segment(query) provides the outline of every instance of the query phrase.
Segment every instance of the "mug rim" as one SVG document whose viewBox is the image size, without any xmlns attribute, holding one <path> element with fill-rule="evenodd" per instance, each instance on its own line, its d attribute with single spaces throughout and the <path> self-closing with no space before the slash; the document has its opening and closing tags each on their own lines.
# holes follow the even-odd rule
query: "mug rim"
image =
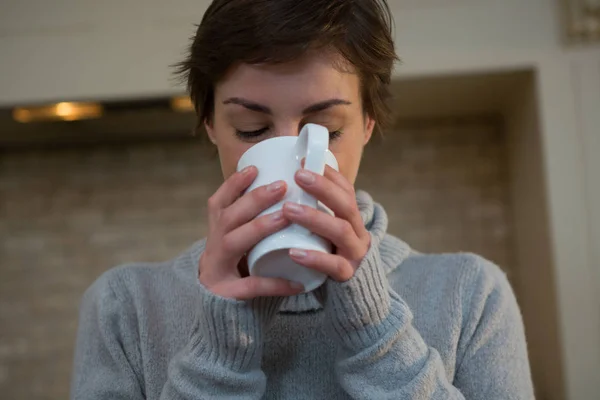
<svg viewBox="0 0 600 400">
<path fill-rule="evenodd" d="M 284 140 L 294 139 L 298 137 L 296 136 L 292 136 L 289 135 L 285 136 L 278 136 L 266 139 L 258 142 L 254 144 L 243 153 L 240 157 L 237 163 L 236 170 L 239 171 L 241 162 L 246 158 L 252 153 L 254 152 L 253 150 L 258 146 L 268 141 Z"/>
<path fill-rule="evenodd" d="M 240 171 L 241 168 L 240 165 L 245 158 L 249 157 L 250 154 L 253 153 L 253 149 L 257 148 L 261 144 L 270 141 L 274 141 L 278 140 L 282 141 L 291 140 L 289 139 L 297 140 L 298 136 L 287 135 L 285 136 L 278 136 L 266 139 L 263 140 L 254 144 L 241 155 L 237 163 L 236 171 Z M 326 149 L 326 155 L 328 152 L 331 156 L 332 161 L 333 160 L 335 165 L 335 169 L 338 170 L 339 166 L 337 159 L 330 149 Z"/>
</svg>

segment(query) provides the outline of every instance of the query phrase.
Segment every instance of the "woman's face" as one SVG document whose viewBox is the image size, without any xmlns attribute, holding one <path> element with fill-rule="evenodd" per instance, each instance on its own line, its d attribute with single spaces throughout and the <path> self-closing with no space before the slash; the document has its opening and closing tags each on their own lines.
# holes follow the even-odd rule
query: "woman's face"
<svg viewBox="0 0 600 400">
<path fill-rule="evenodd" d="M 338 160 L 340 172 L 353 184 L 356 178 L 363 148 L 370 138 L 374 127 L 373 119 L 364 114 L 361 101 L 359 79 L 357 75 L 336 67 L 334 56 L 321 53 L 315 53 L 289 63 L 277 65 L 256 65 L 242 64 L 231 69 L 215 88 L 215 99 L 214 116 L 211 124 L 205 124 L 210 140 L 217 146 L 224 178 L 228 177 L 235 172 L 238 160 L 248 148 L 260 141 L 277 136 L 297 136 L 305 123 L 315 123 L 327 127 L 330 132 L 330 149 Z"/>
</svg>

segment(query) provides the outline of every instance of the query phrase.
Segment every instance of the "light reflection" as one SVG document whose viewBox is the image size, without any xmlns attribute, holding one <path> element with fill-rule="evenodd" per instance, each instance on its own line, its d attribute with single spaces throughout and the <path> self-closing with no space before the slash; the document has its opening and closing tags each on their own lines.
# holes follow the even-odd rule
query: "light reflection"
<svg viewBox="0 0 600 400">
<path fill-rule="evenodd" d="M 12 114 L 14 119 L 21 123 L 25 123 L 41 121 L 50 121 L 55 120 L 72 121 L 86 119 L 99 118 L 103 113 L 103 108 L 100 104 L 94 103 L 61 102 L 59 103 L 39 106 L 25 107 L 18 107 L 14 109 Z"/>
<path fill-rule="evenodd" d="M 170 103 L 172 110 L 179 112 L 190 112 L 194 111 L 194 107 L 192 102 L 190 98 L 187 96 L 177 96 L 179 97 L 175 97 L 171 98 Z"/>
</svg>

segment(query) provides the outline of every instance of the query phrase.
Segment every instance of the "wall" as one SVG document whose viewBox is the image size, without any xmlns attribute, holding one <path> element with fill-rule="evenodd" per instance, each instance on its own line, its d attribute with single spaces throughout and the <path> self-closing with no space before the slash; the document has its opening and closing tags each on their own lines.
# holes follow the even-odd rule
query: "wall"
<svg viewBox="0 0 600 400">
<path fill-rule="evenodd" d="M 112 266 L 129 261 L 164 260 L 172 257 L 206 233 L 205 202 L 221 181 L 217 160 L 212 149 L 189 141 L 138 145 L 4 153 L 0 160 L 0 347 L 0 393 L 7 399 L 66 399 L 68 394 L 78 304 L 83 291 L 101 273 Z M 390 217 L 390 230 L 421 251 L 475 251 L 495 261 L 507 271 L 511 279 L 515 276 L 505 139 L 497 118 L 470 118 L 472 119 L 403 122 L 401 127 L 367 149 L 358 183 L 386 207 Z"/>
<path fill-rule="evenodd" d="M 511 189 L 511 201 L 513 216 L 515 256 L 518 267 L 515 271 L 515 282 L 521 308 L 526 325 L 530 361 L 538 399 L 564 399 L 565 394 L 561 358 L 560 338 L 557 331 L 558 323 L 554 265 L 552 257 L 547 201 L 545 197 L 546 187 L 540 130 L 536 110 L 535 85 L 534 77 L 529 74 L 520 77 L 521 82 L 510 98 L 506 98 L 505 118 L 508 140 L 509 170 Z"/>
<path fill-rule="evenodd" d="M 543 160 L 550 220 L 552 258 L 555 268 L 562 350 L 565 370 L 567 397 L 573 399 L 592 398 L 600 389 L 597 373 L 600 369 L 600 288 L 598 181 L 595 175 L 599 168 L 593 156 L 600 153 L 597 127 L 600 105 L 597 88 L 600 51 L 598 46 L 577 50 L 567 50 L 562 46 L 558 0 L 451 0 L 391 0 L 397 26 L 396 35 L 398 49 L 404 61 L 398 72 L 398 77 L 433 76 L 494 70 L 533 69 L 537 72 L 536 93 Z M 132 1 L 58 0 L 51 2 L 40 0 L 4 0 L 0 17 L 0 53 L 3 57 L 0 69 L 0 103 L 5 105 L 54 99 L 113 98 L 172 93 L 180 90 L 169 80 L 170 72 L 168 65 L 180 58 L 192 30 L 191 23 L 197 22 L 208 2 L 204 0 L 180 0 L 168 3 L 157 0 Z"/>
<path fill-rule="evenodd" d="M 128 97 L 172 93 L 180 90 L 170 78 L 170 65 L 180 59 L 194 30 L 193 24 L 198 23 L 209 1 L 205 0 L 181 0 L 166 2 L 159 0 L 127 1 L 109 0 L 101 2 L 93 0 L 4 0 L 0 17 L 0 49 L 3 56 L 0 78 L 0 104 L 8 104 L 56 99 L 101 98 Z M 402 75 L 444 74 L 468 70 L 511 68 L 536 63 L 538 58 L 555 53 L 559 39 L 554 0 L 507 0 L 500 2 L 491 0 L 389 0 L 396 22 L 396 44 L 404 62 L 397 72 Z"/>
<path fill-rule="evenodd" d="M 600 126 L 600 79 L 600 55 L 589 52 L 577 54 L 571 66 L 578 124 L 576 131 L 581 148 L 582 160 L 587 199 L 585 206 L 588 216 L 586 227 L 588 231 L 588 248 L 590 252 L 590 261 L 592 266 L 596 266 L 595 271 L 598 284 L 595 289 L 600 289 L 600 209 L 600 179 L 598 175 L 600 171 Z M 600 307 L 600 295 L 597 299 Z"/>
<path fill-rule="evenodd" d="M 539 118 L 549 210 L 551 235 L 556 282 L 561 340 L 563 350 L 562 357 L 564 364 L 567 398 L 572 399 L 595 398 L 600 386 L 597 373 L 600 369 L 600 311 L 600 283 L 598 276 L 600 265 L 593 257 L 593 249 L 599 247 L 598 239 L 590 236 L 591 227 L 598 227 L 598 220 L 591 220 L 591 212 L 597 213 L 598 205 L 590 196 L 590 190 L 597 186 L 594 169 L 588 169 L 593 161 L 589 159 L 589 154 L 600 154 L 597 141 L 584 140 L 598 135 L 598 130 L 588 125 L 586 131 L 582 131 L 582 119 L 589 121 L 598 118 L 597 113 L 589 109 L 585 112 L 578 104 L 584 93 L 576 90 L 575 79 L 588 83 L 592 75 L 576 76 L 577 57 L 588 55 L 591 60 L 600 59 L 600 52 L 590 51 L 579 54 L 571 54 L 565 59 L 555 59 L 553 63 L 545 63 L 543 68 L 538 69 L 536 84 L 536 94 L 538 98 Z M 600 102 L 588 105 L 595 110 L 600 109 Z"/>
</svg>

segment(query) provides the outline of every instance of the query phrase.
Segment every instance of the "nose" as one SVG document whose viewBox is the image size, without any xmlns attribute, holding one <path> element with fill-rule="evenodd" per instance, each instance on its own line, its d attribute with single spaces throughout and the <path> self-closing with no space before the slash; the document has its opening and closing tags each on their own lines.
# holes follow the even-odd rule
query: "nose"
<svg viewBox="0 0 600 400">
<path fill-rule="evenodd" d="M 293 120 L 288 121 L 283 121 L 275 126 L 275 136 L 298 136 L 301 130 L 305 123 L 299 123 Z"/>
</svg>

